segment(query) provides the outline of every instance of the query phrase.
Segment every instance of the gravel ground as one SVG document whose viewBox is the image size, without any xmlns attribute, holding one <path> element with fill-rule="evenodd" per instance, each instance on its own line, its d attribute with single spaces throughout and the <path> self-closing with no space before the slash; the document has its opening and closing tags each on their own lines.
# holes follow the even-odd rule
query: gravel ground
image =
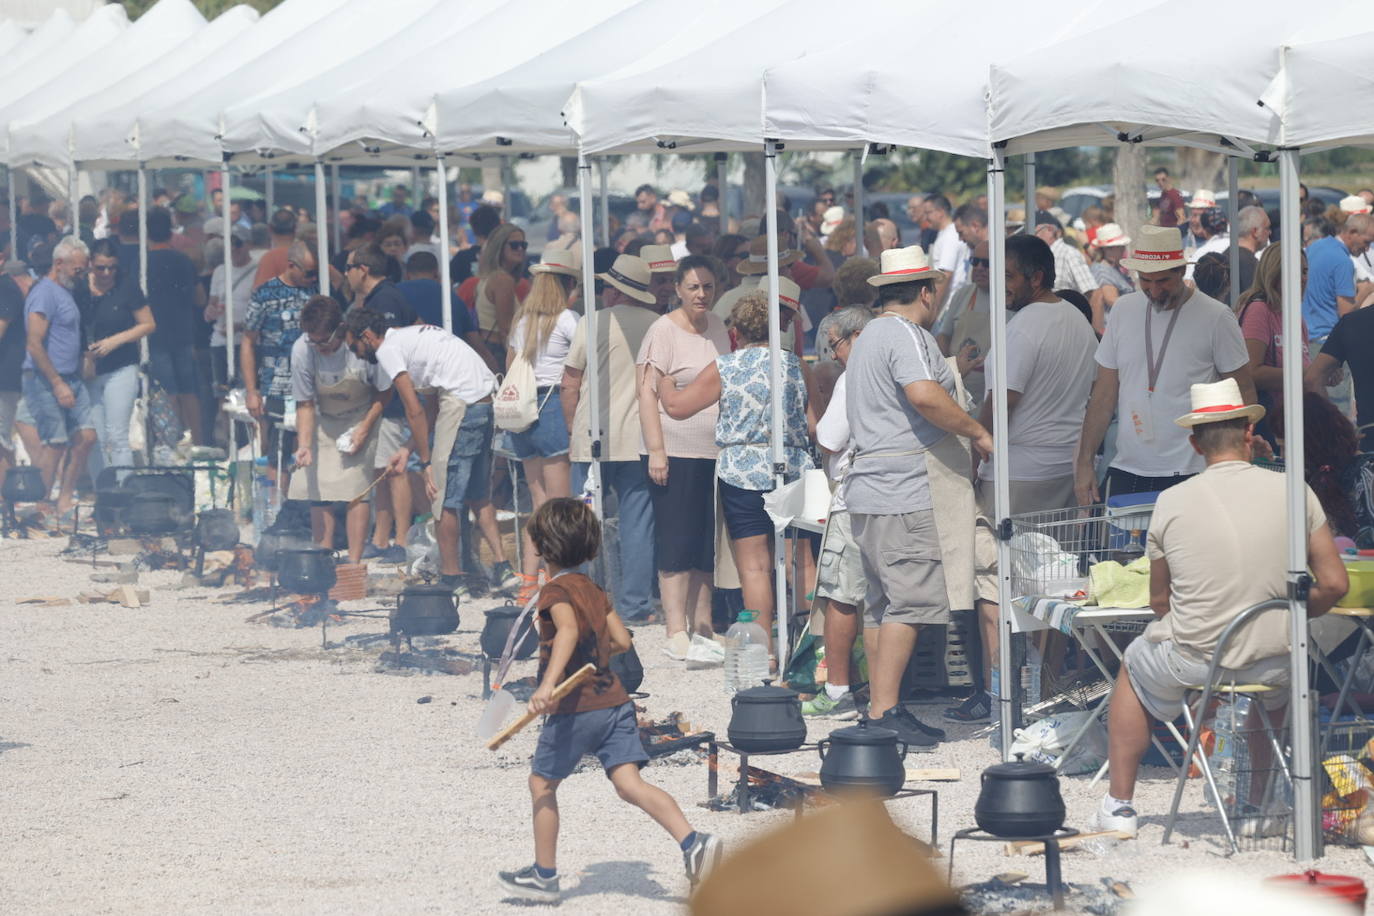
<svg viewBox="0 0 1374 916">
<path fill-rule="evenodd" d="M 322 648 L 320 629 L 290 629 L 245 621 L 265 604 L 219 602 L 235 590 L 179 589 L 180 572 L 144 572 L 138 587 L 152 589 L 151 606 L 131 611 L 112 604 L 45 607 L 14 603 L 36 595 L 71 596 L 92 588 L 90 565 L 60 559 L 62 540 L 0 541 L 0 637 L 6 661 L 0 671 L 0 778 L 5 798 L 0 844 L 0 898 L 10 912 L 507 912 L 494 872 L 532 859 L 525 778 L 537 731 L 529 729 L 496 754 L 485 750 L 473 732 L 482 707 L 480 669 L 460 676 L 378 667 L 384 644 L 347 638 L 385 631 L 384 622 L 354 617 L 329 629 L 330 647 Z M 682 912 L 687 890 L 678 849 L 647 817 L 618 801 L 597 771 L 573 775 L 560 791 L 563 820 L 560 854 L 566 913 Z M 1201 791 L 1190 786 L 1179 843 L 1159 845 L 1171 784 L 1163 770 L 1149 770 L 1136 800 L 1146 819 L 1138 842 L 1064 854 L 1065 879 L 1094 886 L 1105 876 L 1147 892 L 1153 878 L 1198 866 L 1257 876 L 1293 871 L 1292 862 L 1276 850 L 1223 858 L 1219 824 L 1199 812 Z M 661 655 L 661 626 L 636 631 L 650 696 L 641 702 L 655 720 L 679 710 L 695 723 L 724 734 L 730 710 L 719 670 L 688 671 Z M 959 766 L 962 780 L 939 784 L 943 851 L 953 830 L 971 825 L 980 769 L 997 761 L 986 741 L 957 726 L 940 750 L 908 759 L 909 766 Z M 705 762 L 652 766 L 645 774 L 679 799 L 693 824 L 737 845 L 792 816 L 772 811 L 743 816 L 705 810 Z M 999 844 L 969 844 L 957 849 L 956 883 L 981 882 L 1000 872 L 1023 872 L 1043 881 L 1041 859 L 1006 857 Z M 463 607 L 461 631 L 438 642 L 474 662 L 485 601 Z M 1078 777 L 1063 781 L 1070 825 L 1084 825 L 1102 793 Z M 928 802 L 913 798 L 888 804 L 899 825 L 928 840 Z M 785 775 L 816 772 L 818 759 L 806 752 L 754 761 Z M 1370 870 L 1357 850 L 1331 849 L 1324 870 L 1366 876 Z M 811 741 L 843 723 L 814 722 Z M 355 611 L 379 607 L 382 600 L 348 604 Z M 934 722 L 942 703 L 917 711 Z M 823 849 L 805 867 L 824 863 Z"/>
</svg>

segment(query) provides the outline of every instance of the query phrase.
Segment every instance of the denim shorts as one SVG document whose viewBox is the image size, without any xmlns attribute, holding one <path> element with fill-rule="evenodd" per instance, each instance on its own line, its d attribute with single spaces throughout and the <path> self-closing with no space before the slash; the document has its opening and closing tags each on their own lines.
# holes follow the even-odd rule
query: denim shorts
<svg viewBox="0 0 1374 916">
<path fill-rule="evenodd" d="M 150 348 L 148 370 L 152 379 L 162 386 L 167 393 L 173 395 L 195 395 L 198 391 L 198 367 L 194 351 L 189 348 L 173 350 L 166 350 Z"/>
<path fill-rule="evenodd" d="M 547 779 L 562 780 L 572 773 L 584 756 L 595 755 L 606 772 L 625 763 L 645 764 L 649 759 L 641 741 L 633 701 L 615 707 L 575 713 L 549 715 L 545 719 L 532 762 L 532 772 Z"/>
<path fill-rule="evenodd" d="M 444 502 L 444 508 L 460 509 L 466 503 L 489 499 L 492 458 L 491 444 L 493 429 L 493 408 L 490 402 L 468 404 L 447 463 Z"/>
<path fill-rule="evenodd" d="M 721 480 L 718 485 L 719 500 L 727 531 L 732 540 L 761 535 L 770 535 L 774 533 L 774 523 L 764 507 L 763 499 L 767 491 L 759 491 L 740 488 Z"/>
<path fill-rule="evenodd" d="M 536 401 L 541 404 L 537 421 L 526 431 L 509 434 L 513 453 L 519 459 L 550 458 L 568 455 L 569 449 L 569 434 L 562 410 L 559 386 L 537 388 Z"/>
<path fill-rule="evenodd" d="M 24 399 L 34 421 L 40 440 L 47 444 L 66 443 L 73 432 L 79 429 L 95 429 L 89 393 L 84 382 L 77 373 L 61 376 L 74 395 L 75 403 L 70 409 L 60 406 L 46 378 L 31 370 L 25 370 L 22 374 Z"/>
</svg>

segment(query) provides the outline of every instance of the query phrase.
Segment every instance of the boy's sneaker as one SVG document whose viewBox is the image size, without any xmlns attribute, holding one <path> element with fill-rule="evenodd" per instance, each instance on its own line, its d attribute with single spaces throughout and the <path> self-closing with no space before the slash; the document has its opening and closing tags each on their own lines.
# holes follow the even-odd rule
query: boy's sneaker
<svg viewBox="0 0 1374 916">
<path fill-rule="evenodd" d="M 919 752 L 933 750 L 938 744 L 940 740 L 919 727 L 923 724 L 899 705 L 888 709 L 881 718 L 868 720 L 871 725 L 888 729 L 897 733 L 899 740 L 908 745 L 910 750 Z"/>
<path fill-rule="evenodd" d="M 803 716 L 812 717 L 816 716 L 837 717 L 857 713 L 853 690 L 847 691 L 840 699 L 830 699 L 823 686 L 813 699 L 804 701 L 801 706 Z"/>
<path fill-rule="evenodd" d="M 404 564 L 408 560 L 405 546 L 393 544 L 381 550 L 377 558 L 380 562 L 388 564 Z"/>
<path fill-rule="evenodd" d="M 696 839 L 688 849 L 683 852 L 683 856 L 686 874 L 692 887 L 695 888 L 720 861 L 723 854 L 723 842 L 713 835 L 698 832 Z"/>
<path fill-rule="evenodd" d="M 520 870 L 512 872 L 504 871 L 498 873 L 500 883 L 514 897 L 527 901 L 547 903 L 557 903 L 560 898 L 559 878 L 555 876 L 547 879 L 539 877 L 534 866 L 530 865 Z"/>
<path fill-rule="evenodd" d="M 1132 806 L 1119 806 L 1110 811 L 1099 805 L 1090 825 L 1101 831 L 1118 831 L 1126 834 L 1134 839 L 1138 833 L 1138 814 Z"/>
<path fill-rule="evenodd" d="M 512 590 L 520 585 L 520 577 L 512 568 L 508 561 L 502 561 L 495 564 L 492 571 L 491 580 L 495 589 L 500 590 Z"/>
</svg>

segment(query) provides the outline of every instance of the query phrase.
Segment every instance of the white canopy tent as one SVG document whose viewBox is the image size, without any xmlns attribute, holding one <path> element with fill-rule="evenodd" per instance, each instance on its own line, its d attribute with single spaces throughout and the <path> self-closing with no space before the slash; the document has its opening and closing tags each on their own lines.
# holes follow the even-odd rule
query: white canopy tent
<svg viewBox="0 0 1374 916">
<path fill-rule="evenodd" d="M 36 64 L 57 51 L 76 29 L 77 24 L 65 9 L 57 8 L 48 19 L 20 43 L 13 47 L 0 62 L 0 82 L 23 73 L 30 64 Z"/>
<path fill-rule="evenodd" d="M 1279 120 L 1279 143 L 1296 146 L 1306 152 L 1337 145 L 1374 146 L 1374 68 L 1371 64 L 1370 43 L 1374 38 L 1374 8 L 1365 2 L 1351 2 L 1348 7 L 1334 11 L 1325 21 L 1318 21 L 1292 34 L 1280 50 L 1280 69 L 1260 99 Z"/>
<path fill-rule="evenodd" d="M 0 124 L 18 117 L 30 116 L 51 98 L 74 95 L 86 85 L 71 76 L 87 66 L 90 58 L 98 54 L 129 28 L 129 21 L 122 5 L 112 4 L 102 8 L 24 64 L 0 73 L 0 80 L 6 88 L 6 99 L 0 106 Z M 26 42 L 18 56 L 29 48 Z"/>
<path fill-rule="evenodd" d="M 0 23 L 0 55 L 8 54 L 17 49 L 19 45 L 29 37 L 29 33 L 24 29 L 12 21 L 6 20 Z"/>
</svg>

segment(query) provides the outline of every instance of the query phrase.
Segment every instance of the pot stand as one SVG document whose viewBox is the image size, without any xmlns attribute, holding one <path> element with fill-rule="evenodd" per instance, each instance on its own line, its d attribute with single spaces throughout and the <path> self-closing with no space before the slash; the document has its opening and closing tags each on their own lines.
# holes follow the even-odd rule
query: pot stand
<svg viewBox="0 0 1374 916">
<path fill-rule="evenodd" d="M 1052 834 L 1022 837 L 1010 837 L 993 835 L 975 826 L 958 831 L 951 838 L 947 878 L 947 882 L 952 884 L 952 875 L 956 842 L 961 839 L 979 842 L 1035 841 L 1044 843 L 1044 852 L 1047 890 L 1051 894 L 1055 911 L 1063 908 L 1063 887 L 1061 869 L 1059 841 L 1078 835 L 1079 831 L 1071 828 L 1060 828 Z"/>
<path fill-rule="evenodd" d="M 744 751 L 728 743 L 713 739 L 708 743 L 708 798 L 714 798 L 718 791 L 719 750 L 723 749 L 739 757 L 739 774 L 735 792 L 736 803 L 742 815 L 751 811 L 751 789 L 749 783 L 749 760 L 751 756 L 778 756 L 805 751 L 816 751 L 817 743 L 804 743 L 793 749 L 774 751 Z"/>
</svg>

